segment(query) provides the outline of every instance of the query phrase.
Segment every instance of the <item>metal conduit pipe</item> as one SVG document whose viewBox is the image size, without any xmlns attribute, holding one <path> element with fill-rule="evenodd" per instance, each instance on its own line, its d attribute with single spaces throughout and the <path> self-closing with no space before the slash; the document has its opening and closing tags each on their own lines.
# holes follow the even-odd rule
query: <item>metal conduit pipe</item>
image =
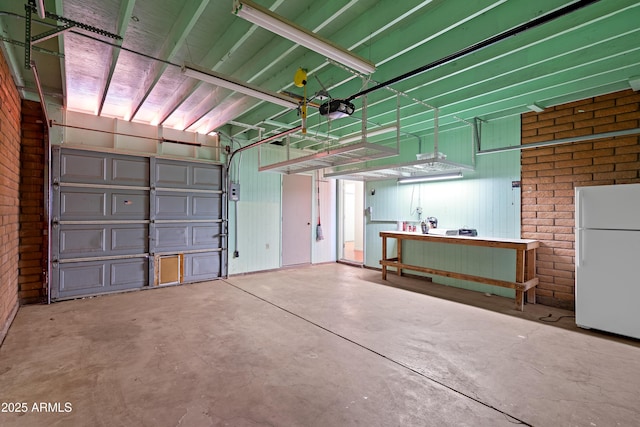
<svg viewBox="0 0 640 427">
<path fill-rule="evenodd" d="M 384 88 L 397 95 L 400 95 L 409 99 L 430 109 L 434 109 L 437 108 L 417 98 L 411 96 L 404 92 L 398 90 L 388 86 Z M 335 66 L 344 70 L 345 71 L 361 78 L 365 77 L 364 75 L 352 69 L 334 61 L 330 59 L 328 61 Z M 422 152 L 422 143 L 423 141 L 421 136 L 412 133 L 400 130 L 400 134 L 418 138 L 418 152 Z M 380 83 L 370 78 L 370 76 L 367 76 L 368 80 L 369 81 L 377 85 L 381 84 Z M 368 122 L 374 124 L 377 126 L 382 126 L 381 124 L 370 121 Z M 397 107 L 398 111 L 400 107 L 399 104 Z"/>
<path fill-rule="evenodd" d="M 47 133 L 48 135 L 49 128 L 52 124 L 49 118 L 44 96 L 36 64 L 34 61 L 30 61 L 30 66 L 33 73 L 36 86 L 40 98 L 41 108 L 43 109 L 43 113 L 45 117 L 46 127 Z"/>
<path fill-rule="evenodd" d="M 103 133 L 116 136 L 124 136 L 141 139 L 155 141 L 159 143 L 170 143 L 191 146 L 197 147 L 201 147 L 204 145 L 200 143 L 193 143 L 185 141 L 173 140 L 165 138 L 160 138 L 150 137 L 126 133 L 96 129 L 79 126 L 63 124 L 52 120 L 51 123 L 51 127 L 56 126 L 75 129 L 90 131 L 94 132 Z M 220 144 L 216 145 L 209 145 L 209 147 L 216 148 L 220 148 Z"/>
<path fill-rule="evenodd" d="M 601 0 L 581 0 L 551 12 L 489 38 L 423 66 L 362 91 L 350 96 L 346 101 L 351 101 L 367 94 L 385 87 L 405 80 L 423 73 L 427 71 L 477 51 L 513 36 L 517 35 L 525 31 L 536 27 L 573 12 Z"/>
<path fill-rule="evenodd" d="M 234 150 L 227 157 L 226 166 L 226 179 L 227 193 L 228 191 L 229 181 L 231 165 L 235 155 L 249 149 L 254 148 L 260 145 L 290 134 L 302 129 L 301 125 L 282 132 L 260 140 Z M 234 257 L 239 257 L 237 230 L 238 230 L 237 209 L 237 202 L 234 211 Z M 223 133 L 219 131 L 219 133 L 227 138 L 231 141 L 231 146 L 233 146 L 234 139 Z M 228 219 L 224 231 L 227 237 L 227 243 L 229 234 Z M 227 194 L 226 199 L 226 208 L 227 216 L 229 211 L 229 198 Z M 228 272 L 228 254 L 227 256 L 227 274 Z"/>
<path fill-rule="evenodd" d="M 596 134 L 574 137 L 541 142 L 505 147 L 484 150 L 480 150 L 475 154 L 480 155 L 527 149 L 559 145 L 577 142 L 581 142 L 593 140 L 640 134 L 640 128 L 634 128 L 625 130 L 608 132 Z"/>
<path fill-rule="evenodd" d="M 72 29 L 67 32 L 83 37 L 84 37 L 103 44 L 108 45 L 139 56 L 179 68 L 181 68 L 183 64 L 178 64 L 140 52 L 125 47 L 119 44 L 105 40 Z M 9 16 L 25 20 L 28 19 L 24 16 L 8 11 L 0 11 L 0 16 Z M 31 20 L 36 23 L 53 28 L 57 28 L 57 25 L 44 21 L 33 19 Z"/>
<path fill-rule="evenodd" d="M 50 239 L 52 232 L 52 189 L 51 185 L 52 181 L 52 155 L 51 144 L 49 136 L 52 123 L 49 118 L 39 76 L 35 62 L 31 61 L 30 63 L 33 73 L 43 112 L 45 119 L 45 124 L 44 126 L 46 143 L 45 156 L 45 172 L 44 203 L 46 215 L 47 229 L 47 234 L 46 239 Z M 51 304 L 51 262 L 52 256 L 51 249 L 51 245 L 47 243 L 46 260 L 46 273 L 45 284 L 47 288 L 47 303 Z"/>
<path fill-rule="evenodd" d="M 260 145 L 290 134 L 302 129 L 301 125 L 295 127 L 279 133 L 247 145 L 239 148 L 239 149 L 233 151 L 230 156 L 228 160 L 228 165 L 230 165 L 233 158 L 236 154 L 249 149 L 256 147 Z"/>
<path fill-rule="evenodd" d="M 229 241 L 229 210 L 230 202 L 228 194 L 230 183 L 234 180 L 231 176 L 231 164 L 229 160 L 225 172 L 224 188 L 225 198 L 225 220 L 223 226 L 223 234 L 226 238 L 225 249 L 227 249 L 227 255 L 225 260 L 226 264 L 226 270 L 228 275 L 228 263 Z M 238 206 L 237 201 L 235 201 L 234 212 L 234 258 L 239 256 L 238 241 Z M 236 141 L 232 136 L 228 135 L 222 131 L 218 131 L 218 134 L 228 139 L 230 143 L 230 150 L 233 150 L 233 146 Z M 238 162 L 238 166 L 236 169 L 236 182 L 239 182 L 239 170 L 242 158 L 242 154 L 241 153 Z"/>
<path fill-rule="evenodd" d="M 36 86 L 45 120 L 44 128 L 46 141 L 45 160 L 45 183 L 43 199 L 46 214 L 47 230 L 47 234 L 46 238 L 49 239 L 52 234 L 52 192 L 51 188 L 52 176 L 52 155 L 50 137 L 50 127 L 52 127 L 52 122 L 49 118 L 45 100 L 42 89 L 41 83 L 35 61 L 30 61 L 30 66 L 33 73 Z M 46 273 L 45 284 L 47 288 L 47 303 L 51 304 L 51 245 L 47 244 L 46 261 Z"/>
</svg>

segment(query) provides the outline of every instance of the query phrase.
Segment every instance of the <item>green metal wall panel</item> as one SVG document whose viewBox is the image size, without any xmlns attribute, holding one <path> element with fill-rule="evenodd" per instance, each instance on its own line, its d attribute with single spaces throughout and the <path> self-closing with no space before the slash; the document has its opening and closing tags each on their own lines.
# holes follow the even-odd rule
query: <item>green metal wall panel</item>
<svg viewBox="0 0 640 427">
<path fill-rule="evenodd" d="M 281 175 L 277 173 L 258 172 L 258 149 L 253 149 L 242 152 L 239 180 L 241 185 L 240 199 L 237 203 L 238 215 L 238 244 L 235 248 L 235 216 L 236 202 L 230 202 L 229 215 L 229 274 L 237 274 L 255 271 L 274 269 L 280 267 L 281 242 Z M 237 249 L 240 257 L 234 258 L 233 253 Z M 238 160 L 234 160 L 236 168 Z M 237 169 L 233 169 L 234 176 Z"/>
<path fill-rule="evenodd" d="M 468 227 L 477 229 L 479 235 L 489 237 L 520 238 L 520 188 L 512 186 L 512 182 L 520 180 L 520 151 L 514 151 L 477 157 L 475 172 L 464 171 L 464 179 L 401 185 L 392 180 L 368 182 L 366 186 L 366 206 L 372 206 L 374 214 L 366 226 L 366 244 L 365 265 L 378 268 L 381 255 L 380 231 L 395 230 L 399 221 L 410 221 L 419 227 L 419 221 L 431 215 L 438 218 L 440 228 L 457 228 Z M 502 250 L 482 250 L 471 247 L 441 245 L 435 251 L 430 246 L 415 242 L 406 242 L 402 258 L 409 263 L 508 280 L 515 280 L 515 252 Z M 520 120 L 518 116 L 482 124 L 482 148 L 516 145 L 520 143 Z M 461 163 L 469 144 L 457 132 L 444 132 L 439 137 L 440 151 L 446 154 L 448 159 Z M 512 290 L 453 279 L 436 277 L 435 282 L 512 297 Z M 390 252 L 395 252 L 397 243 L 391 239 L 389 247 Z M 416 207 L 422 207 L 423 214 L 418 214 Z"/>
</svg>

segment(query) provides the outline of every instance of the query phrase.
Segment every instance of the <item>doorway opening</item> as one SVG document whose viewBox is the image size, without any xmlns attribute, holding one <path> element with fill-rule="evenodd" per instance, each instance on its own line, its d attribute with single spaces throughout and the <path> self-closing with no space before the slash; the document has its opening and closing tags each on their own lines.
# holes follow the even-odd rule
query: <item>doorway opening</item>
<svg viewBox="0 0 640 427">
<path fill-rule="evenodd" d="M 353 263 L 360 265 L 364 265 L 364 183 L 360 181 L 356 181 L 340 180 L 340 213 L 339 217 L 341 218 L 339 232 L 339 259 L 344 262 Z"/>
</svg>

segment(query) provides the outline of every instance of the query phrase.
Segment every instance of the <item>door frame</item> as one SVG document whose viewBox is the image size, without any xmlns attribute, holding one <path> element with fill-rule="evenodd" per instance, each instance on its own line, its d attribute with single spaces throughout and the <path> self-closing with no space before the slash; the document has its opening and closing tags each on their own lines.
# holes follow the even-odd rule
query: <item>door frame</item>
<svg viewBox="0 0 640 427">
<path fill-rule="evenodd" d="M 337 196 L 338 200 L 337 239 L 337 257 L 338 261 L 352 264 L 361 265 L 365 265 L 366 234 L 366 225 L 364 213 L 364 206 L 365 202 L 364 198 L 365 186 L 365 182 L 345 180 L 338 180 L 338 187 Z M 354 215 L 362 215 L 361 233 L 362 237 L 362 245 L 363 259 L 361 262 L 357 260 L 347 259 L 345 256 L 345 210 L 346 206 L 345 195 L 345 188 L 347 181 L 362 184 L 362 198 L 359 203 L 355 198 L 356 207 L 361 209 L 355 209 Z M 357 220 L 354 226 L 357 227 Z"/>
</svg>

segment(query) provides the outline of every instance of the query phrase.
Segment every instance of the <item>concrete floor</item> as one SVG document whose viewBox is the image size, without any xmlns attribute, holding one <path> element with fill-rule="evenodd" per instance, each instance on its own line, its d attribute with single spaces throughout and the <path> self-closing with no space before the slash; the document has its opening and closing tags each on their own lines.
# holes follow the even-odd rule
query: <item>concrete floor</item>
<svg viewBox="0 0 640 427">
<path fill-rule="evenodd" d="M 393 276 L 383 285 L 380 272 L 335 263 L 234 277 L 225 280 L 21 308 L 0 351 L 0 425 L 5 426 L 369 426 L 509 426 L 516 424 L 543 426 L 636 426 L 640 424 L 640 342 L 576 328 L 573 318 L 559 318 L 572 313 L 540 305 L 526 305 L 524 314 L 514 310 L 512 300 Z M 8 413 L 17 403 L 26 403 L 27 413 Z M 49 412 L 34 411 L 44 402 Z"/>
</svg>

